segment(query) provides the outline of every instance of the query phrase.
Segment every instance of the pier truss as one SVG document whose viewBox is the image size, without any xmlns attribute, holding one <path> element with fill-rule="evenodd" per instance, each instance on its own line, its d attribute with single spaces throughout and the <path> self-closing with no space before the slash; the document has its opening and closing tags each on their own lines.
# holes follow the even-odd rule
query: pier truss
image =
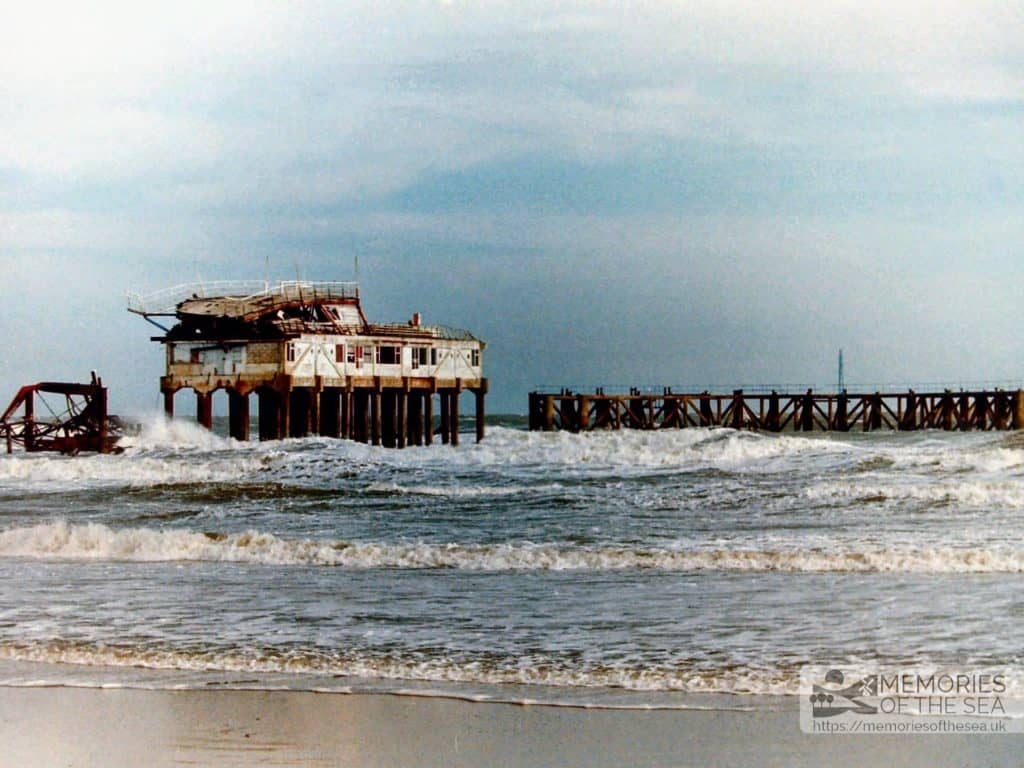
<svg viewBox="0 0 1024 768">
<path fill-rule="evenodd" d="M 1024 429 L 1024 390 L 916 392 L 834 393 L 747 393 L 738 389 L 729 394 L 678 394 L 667 388 L 659 394 L 647 394 L 634 389 L 628 394 L 607 394 L 600 388 L 590 395 L 564 390 L 556 393 L 532 392 L 529 396 L 529 429 L 534 430 L 566 430 L 575 432 L 606 429 L 664 429 L 717 426 L 775 432 L 788 431 L 851 431 L 943 429 L 964 431 Z"/>
</svg>

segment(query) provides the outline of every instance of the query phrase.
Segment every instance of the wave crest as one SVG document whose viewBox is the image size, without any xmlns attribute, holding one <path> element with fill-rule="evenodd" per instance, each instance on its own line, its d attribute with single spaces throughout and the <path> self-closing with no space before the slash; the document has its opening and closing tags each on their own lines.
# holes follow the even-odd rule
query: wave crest
<svg viewBox="0 0 1024 768">
<path fill-rule="evenodd" d="M 979 573 L 1024 572 L 1024 551 L 1009 549 L 961 549 L 946 547 L 823 551 L 815 550 L 629 548 L 624 546 L 579 546 L 525 542 L 492 544 L 401 542 L 353 542 L 342 540 L 290 539 L 254 530 L 231 534 L 177 529 L 134 528 L 114 529 L 98 523 L 74 524 L 61 521 L 0 531 L 0 556 L 45 559 L 139 561 L 186 561 L 364 568 L 457 569 L 476 571 L 520 571 L 563 570 L 608 571 L 641 569 L 666 571 L 819 572 Z"/>
</svg>

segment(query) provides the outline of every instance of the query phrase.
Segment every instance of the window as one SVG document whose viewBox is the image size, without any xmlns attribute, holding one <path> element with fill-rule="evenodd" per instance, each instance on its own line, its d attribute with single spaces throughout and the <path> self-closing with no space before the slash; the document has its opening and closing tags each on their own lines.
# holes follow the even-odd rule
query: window
<svg viewBox="0 0 1024 768">
<path fill-rule="evenodd" d="M 376 349 L 376 363 L 384 365 L 393 365 L 401 363 L 401 346 L 378 346 Z"/>
<path fill-rule="evenodd" d="M 480 363 L 480 349 L 473 349 L 471 352 L 471 367 L 479 367 Z"/>
<path fill-rule="evenodd" d="M 363 363 L 364 349 L 362 346 L 349 347 L 347 359 L 349 363 L 354 363 L 357 368 L 361 368 Z"/>
<path fill-rule="evenodd" d="M 345 361 L 345 344 L 337 344 L 335 350 L 335 360 L 340 363 Z"/>
<path fill-rule="evenodd" d="M 430 362 L 431 366 L 436 366 L 438 359 L 438 350 L 435 348 L 430 348 Z"/>
<path fill-rule="evenodd" d="M 421 365 L 426 367 L 428 359 L 428 347 L 412 347 L 412 359 L 411 366 L 413 370 L 418 369 Z"/>
<path fill-rule="evenodd" d="M 294 362 L 296 358 L 296 345 L 293 343 L 287 343 L 287 349 L 286 356 L 288 362 Z"/>
</svg>

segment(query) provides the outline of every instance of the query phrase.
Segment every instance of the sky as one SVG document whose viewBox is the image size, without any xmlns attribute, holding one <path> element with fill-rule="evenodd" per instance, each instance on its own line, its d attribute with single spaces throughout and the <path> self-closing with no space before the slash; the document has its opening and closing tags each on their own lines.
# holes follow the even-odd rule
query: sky
<svg viewBox="0 0 1024 768">
<path fill-rule="evenodd" d="M 485 340 L 490 412 L 525 412 L 528 390 L 538 386 L 834 385 L 838 349 L 844 350 L 847 383 L 964 383 L 1024 381 L 1024 4 L 999 2 L 531 2 L 32 2 L 5 1 L 0 37 L 0 399 L 31 380 L 83 380 L 95 368 L 109 385 L 114 409 L 135 415 L 158 409 L 163 357 L 152 327 L 126 311 L 125 291 L 147 292 L 198 279 L 352 279 L 357 256 L 364 307 L 371 320 L 400 321 L 418 310 L 426 321 L 466 328 Z"/>
</svg>

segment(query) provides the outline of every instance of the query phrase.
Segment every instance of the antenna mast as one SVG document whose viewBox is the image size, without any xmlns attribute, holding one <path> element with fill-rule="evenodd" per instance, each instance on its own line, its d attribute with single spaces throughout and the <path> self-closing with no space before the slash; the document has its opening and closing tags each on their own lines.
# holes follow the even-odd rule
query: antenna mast
<svg viewBox="0 0 1024 768">
<path fill-rule="evenodd" d="M 841 393 L 841 392 L 845 391 L 844 364 L 843 352 L 840 348 L 838 355 L 838 373 L 837 392 Z"/>
</svg>

